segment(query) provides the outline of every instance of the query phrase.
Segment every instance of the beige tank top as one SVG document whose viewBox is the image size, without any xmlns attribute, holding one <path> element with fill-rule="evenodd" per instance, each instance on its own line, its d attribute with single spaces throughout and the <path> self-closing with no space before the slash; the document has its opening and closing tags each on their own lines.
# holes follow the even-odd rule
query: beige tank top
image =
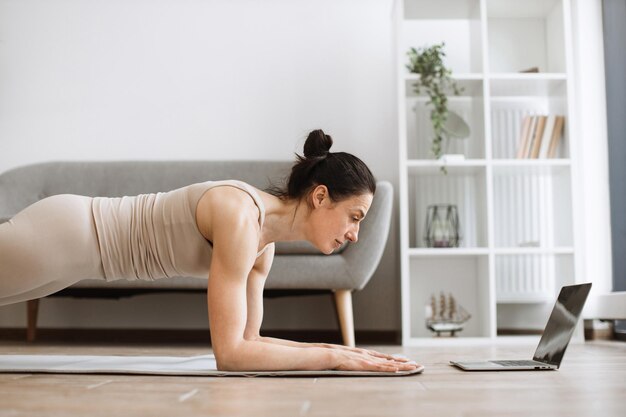
<svg viewBox="0 0 626 417">
<path fill-rule="evenodd" d="M 259 210 L 259 225 L 263 227 L 265 208 L 259 195 L 253 187 L 244 182 L 236 180 L 226 180 L 197 183 L 167 192 L 115 198 L 97 197 L 93 198 L 92 207 L 98 238 L 105 277 L 107 281 L 122 279 L 133 280 L 152 280 L 169 277 L 191 277 L 208 278 L 212 255 L 212 244 L 201 234 L 197 226 L 195 213 L 199 200 L 207 190 L 220 186 L 232 186 L 247 192 L 253 199 Z M 257 254 L 257 259 L 265 250 L 267 246 Z"/>
</svg>

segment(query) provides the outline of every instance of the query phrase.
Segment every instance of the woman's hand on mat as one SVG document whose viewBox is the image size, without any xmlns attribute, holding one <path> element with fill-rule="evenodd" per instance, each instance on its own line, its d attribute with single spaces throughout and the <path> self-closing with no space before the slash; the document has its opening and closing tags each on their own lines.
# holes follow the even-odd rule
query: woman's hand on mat
<svg viewBox="0 0 626 417">
<path fill-rule="evenodd" d="M 333 349 L 335 362 L 333 369 L 339 370 L 356 371 L 394 372 L 399 371 L 410 371 L 416 369 L 419 365 L 413 361 L 409 361 L 404 358 L 398 358 L 387 355 L 391 358 L 385 358 L 378 356 L 371 355 L 368 353 L 363 353 L 345 349 Z"/>
<path fill-rule="evenodd" d="M 358 353 L 369 355 L 379 358 L 398 361 L 398 362 L 405 363 L 411 362 L 411 360 L 407 358 L 391 355 L 371 350 L 360 348 L 354 348 L 346 346 L 333 344 L 321 343 L 317 343 L 316 346 L 340 350 L 343 350 Z"/>
</svg>

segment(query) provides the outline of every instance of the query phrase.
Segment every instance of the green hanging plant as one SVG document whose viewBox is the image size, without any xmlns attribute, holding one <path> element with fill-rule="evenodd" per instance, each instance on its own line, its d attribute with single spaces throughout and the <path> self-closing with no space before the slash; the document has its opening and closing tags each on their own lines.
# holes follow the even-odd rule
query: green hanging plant
<svg viewBox="0 0 626 417">
<path fill-rule="evenodd" d="M 416 94 L 420 94 L 423 89 L 429 99 L 426 104 L 432 107 L 430 117 L 434 133 L 431 150 L 437 160 L 442 156 L 443 129 L 448 115 L 448 101 L 445 92 L 452 88 L 455 95 L 459 95 L 463 90 L 451 77 L 452 72 L 444 64 L 442 59 L 445 55 L 444 49 L 445 43 L 417 49 L 411 47 L 407 54 L 411 62 L 406 66 L 409 71 L 420 75 L 419 79 L 413 84 L 414 90 Z"/>
</svg>

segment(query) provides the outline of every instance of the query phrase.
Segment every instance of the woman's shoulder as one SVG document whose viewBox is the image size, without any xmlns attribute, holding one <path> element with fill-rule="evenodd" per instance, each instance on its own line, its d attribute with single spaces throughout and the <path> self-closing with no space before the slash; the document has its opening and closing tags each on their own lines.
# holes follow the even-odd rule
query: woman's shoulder
<svg viewBox="0 0 626 417">
<path fill-rule="evenodd" d="M 258 191 L 260 190 L 248 182 L 242 180 L 236 179 L 232 179 L 212 180 L 202 181 L 193 183 L 188 185 L 189 186 L 200 187 L 204 187 L 208 189 L 212 188 L 216 188 L 220 186 L 226 186 L 231 185 L 235 187 L 239 187 Z"/>
<path fill-rule="evenodd" d="M 224 186 L 210 188 L 200 199 L 199 206 L 203 203 L 213 213 L 219 214 L 220 220 L 228 218 L 233 219 L 241 219 L 251 217 L 255 219 L 259 217 L 255 199 L 249 193 L 237 188 Z"/>
<path fill-rule="evenodd" d="M 202 194 L 197 203 L 196 210 L 196 222 L 201 232 L 207 239 L 212 240 L 213 230 L 216 223 L 232 225 L 244 223 L 250 223 L 253 230 L 260 229 L 259 218 L 259 211 L 255 199 L 248 193 L 236 186 L 216 186 L 214 181 L 212 186 L 205 190 Z M 227 181 L 221 181 L 222 185 L 228 185 Z"/>
<path fill-rule="evenodd" d="M 202 197 L 210 191 L 212 195 L 228 195 L 233 196 L 240 195 L 242 196 L 241 200 L 246 200 L 246 193 L 255 202 L 262 191 L 250 184 L 244 181 L 233 179 L 225 179 L 227 180 L 206 181 L 192 184 L 187 187 L 192 188 L 200 192 L 199 197 Z"/>
</svg>

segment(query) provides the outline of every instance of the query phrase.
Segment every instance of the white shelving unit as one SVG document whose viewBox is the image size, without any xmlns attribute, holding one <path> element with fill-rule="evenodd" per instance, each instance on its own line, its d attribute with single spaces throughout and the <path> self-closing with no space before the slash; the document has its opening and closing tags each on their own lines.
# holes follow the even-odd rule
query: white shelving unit
<svg viewBox="0 0 626 417">
<path fill-rule="evenodd" d="M 574 117 L 571 37 L 569 0 L 397 0 L 394 4 L 396 35 L 401 223 L 402 321 L 403 345 L 414 345 L 525 341 L 537 341 L 537 336 L 498 336 L 498 329 L 542 330 L 555 297 L 562 285 L 578 283 L 574 259 L 577 252 L 573 230 L 573 197 L 572 171 L 575 167 L 572 143 L 578 139 L 568 124 Z M 434 159 L 430 151 L 432 131 L 426 97 L 415 95 L 412 86 L 419 76 L 409 73 L 405 66 L 409 61 L 406 54 L 410 47 L 419 48 L 445 42 L 446 64 L 453 71 L 453 77 L 464 90 L 461 96 L 448 95 L 449 108 L 462 116 L 471 128 L 471 137 L 450 144 L 446 153 L 464 153 L 466 160 L 447 164 L 447 176 L 441 172 L 442 161 Z M 515 159 L 522 118 L 534 114 L 565 114 L 565 127 L 556 159 Z M 455 337 L 435 337 L 425 326 L 425 308 L 432 294 L 438 295 L 442 291 L 451 294 L 473 316 Z M 428 205 L 439 203 L 455 204 L 458 209 L 462 240 L 459 248 L 427 248 L 423 239 Z M 539 67 L 539 73 L 520 73 L 529 67 Z"/>
</svg>

